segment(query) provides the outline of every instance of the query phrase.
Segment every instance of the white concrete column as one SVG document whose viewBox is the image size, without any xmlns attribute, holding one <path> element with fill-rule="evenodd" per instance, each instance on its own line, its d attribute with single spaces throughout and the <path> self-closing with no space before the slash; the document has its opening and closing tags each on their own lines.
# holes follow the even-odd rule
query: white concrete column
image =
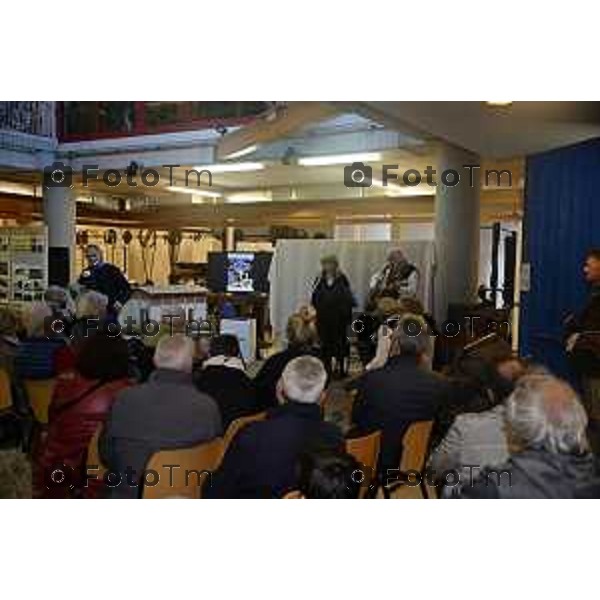
<svg viewBox="0 0 600 600">
<path fill-rule="evenodd" d="M 225 229 L 225 251 L 233 251 L 236 249 L 235 236 L 235 227 L 227 226 Z"/>
<path fill-rule="evenodd" d="M 465 165 L 480 165 L 480 160 L 478 156 L 461 149 L 447 145 L 443 145 L 439 147 L 435 178 L 436 183 L 435 216 L 436 271 L 434 283 L 434 306 L 435 318 L 440 323 L 447 318 L 447 311 L 449 303 L 469 303 L 475 301 L 478 282 L 479 240 L 480 218 L 480 169 L 474 168 L 468 169 Z"/>
<path fill-rule="evenodd" d="M 76 203 L 72 195 L 72 190 L 68 187 L 43 187 L 43 207 L 44 221 L 48 229 L 48 238 L 49 254 L 52 255 L 51 248 L 62 248 L 68 250 L 68 263 L 69 267 L 68 278 L 69 284 L 73 279 L 74 274 L 75 252 Z M 49 271 L 49 281 L 53 281 L 55 273 Z M 53 261 L 50 257 L 51 271 L 53 266 Z"/>
</svg>

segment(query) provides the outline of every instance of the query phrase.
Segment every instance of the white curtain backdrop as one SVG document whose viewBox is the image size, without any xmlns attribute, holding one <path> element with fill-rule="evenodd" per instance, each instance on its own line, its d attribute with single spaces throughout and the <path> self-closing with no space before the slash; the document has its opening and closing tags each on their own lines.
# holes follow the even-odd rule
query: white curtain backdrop
<svg viewBox="0 0 600 600">
<path fill-rule="evenodd" d="M 383 265 L 390 250 L 394 248 L 401 248 L 407 257 L 420 271 L 420 287 L 418 295 L 427 310 L 432 310 L 433 294 L 432 286 L 434 262 L 434 245 L 433 241 L 389 242 L 369 242 L 341 241 L 313 239 L 309 240 L 281 240 L 277 241 L 269 273 L 270 285 L 270 316 L 275 335 L 280 336 L 284 331 L 288 317 L 303 305 L 309 304 L 313 282 L 320 269 L 320 258 L 327 254 L 335 254 L 338 258 L 341 270 L 345 273 L 349 280 L 359 307 L 363 307 L 365 298 L 368 292 L 371 276 Z"/>
</svg>

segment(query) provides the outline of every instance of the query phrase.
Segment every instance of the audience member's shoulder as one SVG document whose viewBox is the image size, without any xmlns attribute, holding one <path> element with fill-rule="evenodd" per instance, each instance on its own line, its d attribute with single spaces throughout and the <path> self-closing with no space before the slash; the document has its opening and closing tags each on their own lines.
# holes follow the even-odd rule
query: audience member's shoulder
<svg viewBox="0 0 600 600">
<path fill-rule="evenodd" d="M 500 494 L 499 485 L 503 485 L 499 474 L 503 471 L 503 467 L 487 467 L 477 474 L 473 473 L 473 477 L 463 475 L 458 493 L 453 495 L 460 498 L 467 499 L 500 499 Z"/>
<path fill-rule="evenodd" d="M 596 458 L 594 464 L 593 474 L 589 481 L 577 487 L 575 494 L 575 498 L 582 499 L 600 499 L 600 459 Z"/>
</svg>

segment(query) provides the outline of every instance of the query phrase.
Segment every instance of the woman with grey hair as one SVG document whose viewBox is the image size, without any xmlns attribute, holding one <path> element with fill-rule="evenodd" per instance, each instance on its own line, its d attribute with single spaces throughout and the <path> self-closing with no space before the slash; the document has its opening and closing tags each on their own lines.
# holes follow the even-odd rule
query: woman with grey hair
<svg viewBox="0 0 600 600">
<path fill-rule="evenodd" d="M 314 282 L 311 302 L 316 312 L 316 325 L 321 345 L 322 357 L 328 374 L 332 374 L 332 361 L 335 357 L 338 374 L 341 378 L 346 375 L 346 368 L 345 363 L 349 353 L 348 333 L 352 319 L 352 309 L 355 303 L 348 278 L 340 269 L 338 260 L 335 255 L 326 255 L 321 260 L 321 272 Z"/>
<path fill-rule="evenodd" d="M 530 375 L 522 378 L 507 401 L 505 417 L 509 447 L 511 456 L 507 462 L 493 469 L 486 469 L 473 481 L 462 482 L 460 496 L 466 498 L 573 498 L 579 496 L 581 490 L 595 477 L 594 460 L 589 450 L 586 436 L 587 416 L 576 393 L 568 383 L 549 375 Z M 477 476 L 475 468 L 472 475 Z"/>
</svg>

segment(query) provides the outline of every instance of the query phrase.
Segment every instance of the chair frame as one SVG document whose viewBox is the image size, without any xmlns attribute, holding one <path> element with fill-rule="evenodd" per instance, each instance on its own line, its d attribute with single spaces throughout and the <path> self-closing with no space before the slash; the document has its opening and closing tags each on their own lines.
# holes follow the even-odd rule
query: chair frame
<svg viewBox="0 0 600 600">
<path fill-rule="evenodd" d="M 346 452 L 351 455 L 362 465 L 372 470 L 372 477 L 368 487 L 361 487 L 359 498 L 361 499 L 373 497 L 377 490 L 377 468 L 381 446 L 381 438 L 382 434 L 379 429 L 366 435 L 358 437 L 348 438 L 345 441 Z M 364 456 L 361 456 L 360 449 L 361 444 L 363 452 L 371 452 L 373 456 L 365 461 Z"/>
<path fill-rule="evenodd" d="M 202 490 L 206 480 L 199 480 L 199 484 L 195 486 L 191 485 L 189 473 L 193 470 L 201 473 L 207 471 L 211 473 L 218 468 L 223 454 L 223 438 L 219 437 L 197 445 L 158 451 L 151 456 L 145 467 L 145 471 L 156 470 L 161 478 L 166 476 L 162 474 L 165 465 L 177 465 L 186 469 L 186 484 L 182 486 L 173 486 L 170 493 L 163 493 L 165 488 L 160 483 L 156 486 L 146 486 L 143 481 L 140 486 L 140 497 L 146 499 L 165 499 L 171 497 L 177 497 L 197 499 L 202 497 Z M 183 475 L 183 472 L 171 470 L 169 476 L 169 481 L 174 476 Z M 181 452 L 186 453 L 182 461 Z M 179 494 L 174 490 L 185 491 Z"/>
<path fill-rule="evenodd" d="M 407 428 L 402 438 L 402 451 L 398 473 L 398 481 L 391 483 L 381 481 L 380 485 L 385 499 L 391 499 L 391 493 L 407 484 L 410 479 L 409 471 L 417 471 L 422 474 L 425 465 L 430 451 L 431 434 L 434 422 L 430 420 L 413 421 Z M 425 429 L 424 438 L 424 449 L 421 455 L 413 456 L 407 456 L 406 450 L 409 442 L 412 436 L 418 435 L 420 428 Z M 421 477 L 419 486 L 423 499 L 430 499 L 430 495 L 423 477 Z"/>
</svg>

